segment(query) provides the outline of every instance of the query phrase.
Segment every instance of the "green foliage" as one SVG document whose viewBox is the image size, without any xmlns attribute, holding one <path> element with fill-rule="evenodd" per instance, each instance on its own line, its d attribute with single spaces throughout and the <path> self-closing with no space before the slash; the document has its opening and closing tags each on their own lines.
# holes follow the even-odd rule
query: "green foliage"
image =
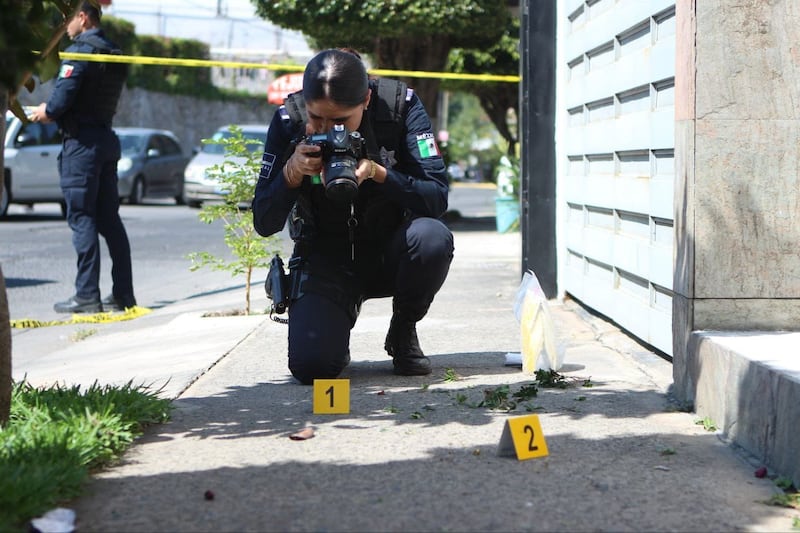
<svg viewBox="0 0 800 533">
<path fill-rule="evenodd" d="M 484 175 L 491 178 L 494 174 L 494 166 L 505 151 L 494 142 L 488 149 L 479 150 L 475 148 L 483 141 L 487 139 L 501 142 L 496 130 L 491 124 L 477 97 L 468 93 L 461 92 L 452 94 L 449 100 L 448 109 L 449 122 L 447 126 L 449 137 L 447 148 L 449 161 L 467 165 L 474 165 L 489 170 Z"/>
<path fill-rule="evenodd" d="M 793 493 L 781 492 L 773 495 L 766 503 L 771 505 L 796 509 L 800 509 L 800 493 Z"/>
<path fill-rule="evenodd" d="M 200 220 L 208 224 L 221 220 L 224 227 L 224 241 L 232 253 L 233 259 L 227 260 L 206 252 L 196 252 L 189 255 L 192 265 L 189 269 L 193 271 L 205 266 L 218 270 L 228 271 L 234 276 L 245 274 L 245 313 L 250 314 L 250 295 L 252 272 L 257 268 L 267 269 L 272 256 L 280 251 L 280 239 L 274 235 L 266 238 L 260 237 L 254 229 L 252 211 L 247 208 L 254 197 L 256 183 L 260 169 L 261 153 L 257 150 L 250 150 L 247 146 L 260 143 L 252 139 L 246 139 L 239 127 L 234 125 L 229 128 L 230 136 L 216 140 L 204 139 L 203 144 L 220 144 L 226 154 L 223 162 L 208 169 L 208 176 L 218 182 L 220 187 L 225 193 L 224 200 L 217 203 L 205 202 L 198 216 Z"/>
<path fill-rule="evenodd" d="M 702 425 L 705 431 L 713 432 L 717 430 L 717 426 L 713 420 L 708 416 L 707 416 L 702 419 L 694 421 L 696 425 Z"/>
<path fill-rule="evenodd" d="M 557 388 L 564 389 L 568 387 L 568 384 L 565 377 L 554 370 L 536 370 L 535 375 L 538 385 L 544 388 Z"/>
<path fill-rule="evenodd" d="M 104 15 L 102 18 L 102 27 L 106 36 L 120 48 L 125 55 L 133 55 L 137 53 L 137 37 L 134 24 L 124 19 Z"/>
<path fill-rule="evenodd" d="M 449 41 L 451 45 L 460 47 L 471 46 L 480 48 L 489 45 L 497 39 L 502 32 L 508 11 L 504 0 L 473 0 L 469 2 L 455 2 L 448 0 L 410 0 L 399 2 L 387 2 L 383 0 L 363 0 L 359 2 L 348 0 L 311 0 L 300 2 L 293 0 L 253 0 L 258 15 L 271 21 L 279 26 L 300 31 L 312 39 L 319 48 L 349 46 L 364 51 L 376 49 L 377 41 L 432 36 Z"/>
<path fill-rule="evenodd" d="M 538 394 L 538 387 L 534 384 L 528 384 L 521 387 L 519 391 L 515 392 L 513 395 L 514 398 L 520 401 L 525 401 L 537 396 Z"/>
<path fill-rule="evenodd" d="M 0 531 L 21 530 L 24 522 L 52 508 L 59 502 L 78 495 L 91 470 L 108 464 L 117 458 L 148 425 L 163 422 L 169 419 L 172 406 L 170 400 L 158 398 L 158 391 L 151 391 L 147 386 L 134 386 L 130 383 L 119 387 L 93 385 L 81 393 L 80 387 L 35 388 L 24 382 L 15 384 L 12 394 L 11 416 L 8 424 L 0 430 Z"/>
<path fill-rule="evenodd" d="M 519 199 L 520 187 L 520 163 L 519 158 L 503 155 L 500 159 L 497 168 L 495 181 L 498 186 L 498 196 L 505 196 Z"/>
<path fill-rule="evenodd" d="M 516 146 L 519 140 L 519 83 L 489 83 L 465 80 L 444 80 L 443 87 L 448 90 L 466 92 L 475 96 L 497 130 L 508 144 L 507 155 L 512 156 L 516 153 Z M 509 15 L 506 19 L 503 34 L 493 45 L 485 48 L 465 48 L 452 50 L 449 56 L 447 70 L 451 72 L 464 73 L 486 73 L 500 75 L 518 75 L 520 66 L 519 41 L 520 26 L 518 18 Z"/>
<path fill-rule="evenodd" d="M 513 410 L 517 404 L 509 399 L 510 387 L 507 385 L 502 385 L 492 389 L 486 389 L 484 392 L 484 398 L 482 402 L 480 402 L 479 407 L 485 407 L 489 409 Z"/>
<path fill-rule="evenodd" d="M 142 87 L 151 90 L 170 93 L 193 94 L 197 91 L 206 92 L 213 92 L 213 86 L 211 80 L 210 67 L 185 67 L 166 65 L 132 65 L 129 81 L 129 85 Z M 208 45 L 197 40 L 181 39 L 173 39 L 152 35 L 141 35 L 133 42 L 133 53 L 140 56 L 207 60 L 211 57 Z"/>
<path fill-rule="evenodd" d="M 3 15 L 0 19 L 0 85 L 8 89 L 14 95 L 31 70 L 45 80 L 52 78 L 58 70 L 60 62 L 58 56 L 58 43 L 66 28 L 66 22 L 76 10 L 80 2 L 76 0 L 47 1 L 41 0 L 17 0 L 3 6 Z M 36 51 L 44 52 L 43 56 Z"/>
</svg>

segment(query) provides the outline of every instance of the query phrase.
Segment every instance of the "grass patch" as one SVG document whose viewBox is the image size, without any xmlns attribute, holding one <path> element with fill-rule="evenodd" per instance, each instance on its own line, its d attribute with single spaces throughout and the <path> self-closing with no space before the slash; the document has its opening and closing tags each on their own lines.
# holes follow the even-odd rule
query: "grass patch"
<svg viewBox="0 0 800 533">
<path fill-rule="evenodd" d="M 14 383 L 9 423 L 0 429 L 0 531 L 26 531 L 25 523 L 51 509 L 59 503 L 79 495 L 92 470 L 111 464 L 147 426 L 168 420 L 172 407 L 170 400 L 159 398 L 157 392 L 144 385 L 102 386 L 95 384 L 81 392 L 80 386 L 69 387 L 35 388 L 24 382 Z"/>
</svg>

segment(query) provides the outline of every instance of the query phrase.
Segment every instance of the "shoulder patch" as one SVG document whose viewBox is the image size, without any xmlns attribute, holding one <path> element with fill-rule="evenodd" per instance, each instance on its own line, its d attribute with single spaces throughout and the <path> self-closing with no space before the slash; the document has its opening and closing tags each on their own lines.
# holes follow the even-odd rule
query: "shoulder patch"
<svg viewBox="0 0 800 533">
<path fill-rule="evenodd" d="M 432 132 L 416 135 L 417 146 L 422 158 L 441 157 L 441 154 Z"/>
<path fill-rule="evenodd" d="M 276 160 L 276 156 L 273 154 L 265 152 L 262 157 L 260 177 L 265 178 L 269 177 Z"/>
<path fill-rule="evenodd" d="M 289 121 L 291 118 L 284 104 L 279 107 L 279 115 L 282 121 Z"/>
<path fill-rule="evenodd" d="M 60 69 L 58 77 L 61 78 L 69 78 L 73 72 L 74 68 L 74 66 L 69 64 L 63 64 Z"/>
</svg>

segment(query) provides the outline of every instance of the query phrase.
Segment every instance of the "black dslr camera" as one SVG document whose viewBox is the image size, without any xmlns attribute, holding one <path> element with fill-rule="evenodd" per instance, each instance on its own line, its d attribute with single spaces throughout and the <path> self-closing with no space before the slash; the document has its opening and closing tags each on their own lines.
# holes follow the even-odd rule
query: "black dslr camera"
<svg viewBox="0 0 800 533">
<path fill-rule="evenodd" d="M 343 124 L 337 124 L 327 133 L 311 135 L 305 138 L 306 143 L 320 146 L 323 160 L 326 192 L 327 197 L 336 203 L 347 204 L 354 200 L 358 191 L 358 183 L 355 173 L 359 160 L 366 157 L 366 144 L 364 139 L 358 131 L 349 131 Z"/>
</svg>

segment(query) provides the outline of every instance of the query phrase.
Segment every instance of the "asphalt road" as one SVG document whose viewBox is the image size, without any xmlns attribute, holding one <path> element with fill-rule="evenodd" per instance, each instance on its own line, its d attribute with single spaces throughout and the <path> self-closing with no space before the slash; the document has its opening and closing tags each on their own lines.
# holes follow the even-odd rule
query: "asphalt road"
<svg viewBox="0 0 800 533">
<path fill-rule="evenodd" d="M 230 274 L 206 269 L 191 272 L 188 253 L 205 250 L 219 257 L 230 257 L 220 224 L 207 225 L 198 219 L 198 210 L 163 202 L 146 205 L 121 206 L 121 214 L 131 242 L 134 282 L 138 304 L 147 307 L 160 307 L 187 295 L 245 282 L 231 278 Z M 66 299 L 74 293 L 75 255 L 71 240 L 71 233 L 56 204 L 38 204 L 28 213 L 24 206 L 13 206 L 10 216 L 0 222 L 0 260 L 6 280 L 11 319 L 53 320 L 61 317 L 52 310 L 53 302 Z M 105 244 L 101 239 L 102 254 L 101 291 L 103 296 L 111 292 L 110 262 Z M 263 279 L 266 272 L 256 273 L 256 279 Z"/>
</svg>

